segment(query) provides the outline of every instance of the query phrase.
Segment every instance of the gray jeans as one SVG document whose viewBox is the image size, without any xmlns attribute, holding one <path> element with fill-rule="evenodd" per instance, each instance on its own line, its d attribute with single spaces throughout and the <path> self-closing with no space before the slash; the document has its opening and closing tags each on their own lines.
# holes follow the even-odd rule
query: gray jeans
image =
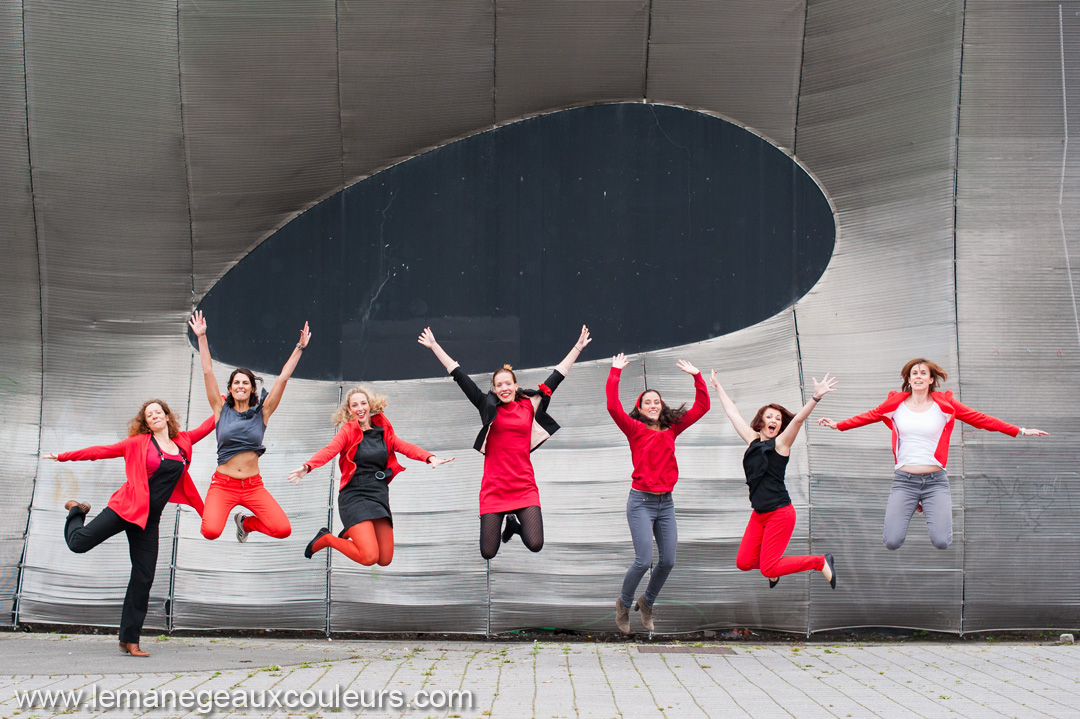
<svg viewBox="0 0 1080 719">
<path fill-rule="evenodd" d="M 950 546 L 952 539 L 952 514 L 951 497 L 947 472 L 943 469 L 934 473 L 915 474 L 896 469 L 886 509 L 882 541 L 888 550 L 898 549 L 905 541 L 909 523 L 920 502 L 923 509 L 931 542 L 935 548 L 943 550 Z"/>
<path fill-rule="evenodd" d="M 653 569 L 644 595 L 645 601 L 651 605 L 655 602 L 658 594 L 675 564 L 677 540 L 677 530 L 673 499 L 671 493 L 657 495 L 631 489 L 628 497 L 626 512 L 637 559 L 625 574 L 621 595 L 622 604 L 627 607 L 632 606 L 636 589 L 652 562 L 652 541 L 654 535 L 659 551 L 659 561 Z"/>
</svg>

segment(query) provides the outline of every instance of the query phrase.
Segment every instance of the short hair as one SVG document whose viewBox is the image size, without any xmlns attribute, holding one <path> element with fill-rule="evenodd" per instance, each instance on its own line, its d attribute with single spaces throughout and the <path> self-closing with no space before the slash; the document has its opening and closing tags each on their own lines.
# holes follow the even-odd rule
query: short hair
<svg viewBox="0 0 1080 719">
<path fill-rule="evenodd" d="M 764 406 L 759 409 L 750 423 L 750 428 L 756 432 L 760 432 L 765 425 L 763 417 L 765 411 L 771 408 L 779 412 L 782 418 L 780 432 L 784 431 L 794 417 L 794 414 L 779 404 L 772 403 Z"/>
<path fill-rule="evenodd" d="M 901 390 L 907 392 L 912 392 L 909 380 L 909 377 L 912 369 L 919 364 L 925 364 L 930 371 L 932 383 L 929 392 L 937 391 L 940 383 L 947 381 L 948 374 L 941 366 L 930 360 L 923 358 L 917 358 L 911 360 L 905 364 L 901 371 L 902 382 L 901 386 Z"/>
</svg>

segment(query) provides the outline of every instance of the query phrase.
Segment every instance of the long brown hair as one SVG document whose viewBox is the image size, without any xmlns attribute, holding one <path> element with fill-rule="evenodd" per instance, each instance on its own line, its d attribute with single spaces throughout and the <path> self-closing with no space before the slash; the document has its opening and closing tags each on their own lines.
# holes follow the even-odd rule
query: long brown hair
<svg viewBox="0 0 1080 719">
<path fill-rule="evenodd" d="M 169 436 L 171 440 L 177 436 L 180 430 L 180 417 L 170 409 L 167 403 L 159 399 L 152 399 L 143 403 L 137 414 L 129 423 L 128 427 L 129 437 L 141 434 L 153 434 L 147 423 L 145 413 L 148 406 L 155 403 L 160 405 L 166 416 Z"/>
<path fill-rule="evenodd" d="M 656 394 L 660 398 L 661 404 L 661 410 L 658 416 L 657 421 L 661 430 L 665 430 L 678 423 L 687 412 L 686 405 L 684 402 L 678 409 L 672 409 L 666 404 L 658 391 L 654 389 L 647 389 L 640 394 L 635 403 L 635 408 L 628 413 L 631 418 L 639 421 L 645 424 L 650 424 L 640 410 L 641 402 L 645 394 L 652 392 Z"/>
<path fill-rule="evenodd" d="M 235 401 L 231 393 L 231 386 L 237 374 L 243 374 L 249 378 L 251 386 L 251 392 L 249 396 L 249 407 L 255 407 L 258 403 L 258 390 L 257 383 L 262 379 L 254 374 L 252 370 L 245 368 L 236 368 L 230 375 L 227 384 L 225 402 L 231 407 L 235 407 Z"/>
<path fill-rule="evenodd" d="M 901 386 L 901 390 L 905 392 L 911 392 L 912 390 L 909 379 L 912 368 L 920 364 L 925 364 L 930 371 L 932 383 L 928 391 L 933 392 L 938 390 L 939 384 L 946 382 L 948 376 L 945 370 L 933 361 L 923 358 L 917 358 L 911 360 L 905 364 L 901 371 L 902 382 Z"/>
<path fill-rule="evenodd" d="M 781 423 L 780 434 L 784 431 L 792 420 L 795 415 L 779 404 L 771 403 L 760 408 L 750 423 L 750 428 L 756 432 L 760 432 L 765 425 L 763 417 L 766 410 L 773 409 L 779 412 L 782 418 Z"/>
</svg>

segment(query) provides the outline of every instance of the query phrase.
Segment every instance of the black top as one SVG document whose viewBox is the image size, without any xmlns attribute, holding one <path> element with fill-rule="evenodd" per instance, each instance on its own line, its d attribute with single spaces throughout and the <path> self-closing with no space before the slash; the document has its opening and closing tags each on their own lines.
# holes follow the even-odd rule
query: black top
<svg viewBox="0 0 1080 719">
<path fill-rule="evenodd" d="M 386 471 L 389 458 L 389 454 L 385 442 L 383 427 L 373 427 L 364 431 L 362 441 L 358 444 L 353 458 L 357 474 L 372 474 L 379 471 Z"/>
<path fill-rule="evenodd" d="M 152 443 L 158 454 L 160 463 L 156 471 L 148 478 L 149 500 L 149 516 L 159 518 L 170 499 L 178 482 L 181 478 L 189 461 L 183 448 L 178 447 L 182 461 L 178 461 L 165 456 L 156 439 L 151 435 Z"/>
<path fill-rule="evenodd" d="M 749 490 L 750 500 L 755 512 L 762 513 L 770 512 L 792 503 L 785 486 L 785 473 L 789 457 L 780 455 L 775 448 L 775 438 L 765 441 L 758 438 L 751 442 L 744 455 L 743 465 Z"/>
</svg>

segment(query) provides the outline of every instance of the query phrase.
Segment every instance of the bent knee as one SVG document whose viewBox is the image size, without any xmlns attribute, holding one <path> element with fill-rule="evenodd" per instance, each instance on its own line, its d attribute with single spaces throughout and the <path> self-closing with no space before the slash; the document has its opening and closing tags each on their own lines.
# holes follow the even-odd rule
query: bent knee
<svg viewBox="0 0 1080 719">
<path fill-rule="evenodd" d="M 749 571 L 758 568 L 756 563 L 748 560 L 741 560 L 737 559 L 736 564 L 737 568 L 741 571 Z"/>
<path fill-rule="evenodd" d="M 540 540 L 537 542 L 525 543 L 526 548 L 530 551 L 534 553 L 540 552 L 543 548 L 544 544 L 544 540 Z"/>
<path fill-rule="evenodd" d="M 906 537 L 901 537 L 897 538 L 893 537 L 887 537 L 883 536 L 882 541 L 884 546 L 889 550 L 897 550 L 904 544 Z"/>
<path fill-rule="evenodd" d="M 931 537 L 932 546 L 939 550 L 944 550 L 950 548 L 952 541 L 952 536 L 946 537 Z"/>
<path fill-rule="evenodd" d="M 203 525 L 200 529 L 201 533 L 205 538 L 209 540 L 213 540 L 217 539 L 221 534 L 224 528 L 213 529 Z"/>
<path fill-rule="evenodd" d="M 286 526 L 283 528 L 274 528 L 272 531 L 268 532 L 269 536 L 270 536 L 276 539 L 283 539 L 288 538 L 291 534 L 291 526 Z"/>
<path fill-rule="evenodd" d="M 657 563 L 656 569 L 662 571 L 671 571 L 675 566 L 675 560 L 674 559 L 670 560 L 662 560 Z"/>
</svg>

